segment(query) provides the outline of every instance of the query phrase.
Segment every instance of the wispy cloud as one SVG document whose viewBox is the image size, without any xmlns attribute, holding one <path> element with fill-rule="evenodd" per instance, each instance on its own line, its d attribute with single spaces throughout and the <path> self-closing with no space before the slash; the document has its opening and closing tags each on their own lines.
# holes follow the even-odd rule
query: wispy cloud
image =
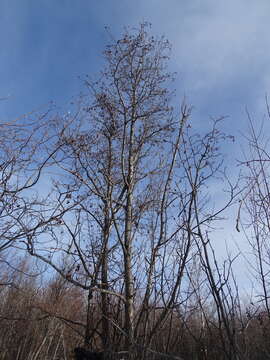
<svg viewBox="0 0 270 360">
<path fill-rule="evenodd" d="M 185 93 L 195 108 L 195 124 L 204 128 L 208 115 L 229 115 L 226 125 L 232 133 L 247 128 L 245 109 L 246 105 L 254 114 L 264 112 L 264 96 L 270 89 L 270 67 L 269 24 L 270 4 L 269 0 L 228 0 L 224 1 L 204 0 L 181 1 L 177 0 L 139 0 L 135 1 L 119 0 L 102 0 L 98 1 L 72 0 L 51 1 L 45 0 L 0 0 L 0 98 L 10 94 L 12 98 L 0 104 L 0 118 L 17 115 L 30 110 L 50 100 L 60 103 L 78 93 L 81 83 L 77 80 L 77 76 L 97 72 L 101 64 L 101 52 L 108 39 L 103 27 L 109 25 L 116 38 L 124 25 L 134 26 L 143 21 L 150 21 L 153 25 L 152 31 L 157 34 L 164 34 L 171 42 L 173 47 L 171 69 L 177 71 L 180 90 L 180 94 Z M 221 235 L 224 239 L 231 231 L 233 219 Z M 231 158 L 237 156 L 230 146 Z"/>
</svg>

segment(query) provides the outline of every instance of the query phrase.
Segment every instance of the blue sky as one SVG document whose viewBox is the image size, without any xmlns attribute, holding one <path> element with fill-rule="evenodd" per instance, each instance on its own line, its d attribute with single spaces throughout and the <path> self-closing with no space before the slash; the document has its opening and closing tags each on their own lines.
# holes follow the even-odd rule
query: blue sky
<svg viewBox="0 0 270 360">
<path fill-rule="evenodd" d="M 173 47 L 170 68 L 178 73 L 176 87 L 178 91 L 179 103 L 184 93 L 188 98 L 189 102 L 195 106 L 195 113 L 201 118 L 210 116 L 229 115 L 228 128 L 242 129 L 246 122 L 245 106 L 259 116 L 263 109 L 264 96 L 270 86 L 270 49 L 268 44 L 270 4 L 268 0 L 253 1 L 245 0 L 228 0 L 224 1 L 204 0 L 141 0 L 135 1 L 122 0 L 0 0 L 0 39 L 1 43 L 0 62 L 0 97 L 9 97 L 8 101 L 1 102 L 0 115 L 5 117 L 16 116 L 36 108 L 52 100 L 58 104 L 62 104 L 78 93 L 83 86 L 77 76 L 96 73 L 101 67 L 101 51 L 109 40 L 104 27 L 109 26 L 116 38 L 125 25 L 135 26 L 145 20 L 151 22 L 153 33 L 166 35 Z"/>
<path fill-rule="evenodd" d="M 247 119 L 245 110 L 246 106 L 257 120 L 261 120 L 265 111 L 264 104 L 265 93 L 270 93 L 270 61 L 269 30 L 270 0 L 253 1 L 247 0 L 136 0 L 0 0 L 0 98 L 8 97 L 8 100 L 0 102 L 0 120 L 11 119 L 35 109 L 51 101 L 64 107 L 83 87 L 78 77 L 87 74 L 96 74 L 102 67 L 102 51 L 109 39 L 104 27 L 108 25 L 117 39 L 125 25 L 135 26 L 144 21 L 151 21 L 153 34 L 166 36 L 172 44 L 172 53 L 170 68 L 178 73 L 175 85 L 180 103 L 184 94 L 187 98 L 189 103 L 194 105 L 194 124 L 199 128 L 205 128 L 209 117 L 228 116 L 223 128 L 236 136 L 247 130 Z M 228 156 L 234 161 L 238 154 L 227 149 Z"/>
</svg>

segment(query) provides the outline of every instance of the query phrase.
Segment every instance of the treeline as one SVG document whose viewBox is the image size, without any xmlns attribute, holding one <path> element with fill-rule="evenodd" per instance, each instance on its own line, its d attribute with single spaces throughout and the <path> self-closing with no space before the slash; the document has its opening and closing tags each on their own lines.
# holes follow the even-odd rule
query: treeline
<svg viewBox="0 0 270 360">
<path fill-rule="evenodd" d="M 75 347 L 104 351 L 107 356 L 140 359 L 164 358 L 168 355 L 184 359 L 264 359 L 269 357 L 267 338 L 270 314 L 269 293 L 269 203 L 270 199 L 268 138 L 262 128 L 257 131 L 249 114 L 250 131 L 246 138 L 245 154 L 240 162 L 241 172 L 237 176 L 235 168 L 226 169 L 223 150 L 235 142 L 234 137 L 221 131 L 223 118 L 207 120 L 197 130 L 192 117 L 192 108 L 184 101 L 177 109 L 172 86 L 174 75 L 168 72 L 167 64 L 171 46 L 165 38 L 150 36 L 148 24 L 143 24 L 137 29 L 127 29 L 119 40 L 112 38 L 104 53 L 105 66 L 99 77 L 85 77 L 85 91 L 73 101 L 68 112 L 52 107 L 43 112 L 34 112 L 14 121 L 0 122 L 0 193 L 1 339 L 1 359 L 69 359 Z M 254 292 L 246 302 L 240 296 L 238 279 L 234 273 L 235 256 L 225 254 L 223 260 L 216 256 L 214 242 L 218 235 L 217 227 L 226 227 L 225 216 L 232 213 L 234 225 L 231 231 L 245 238 L 250 250 L 246 260 L 254 280 Z M 22 256 L 32 258 L 24 263 L 16 259 Z M 266 111 L 269 118 L 269 106 L 266 98 Z"/>
<path fill-rule="evenodd" d="M 55 276 L 48 280 L 24 275 L 28 270 L 27 262 L 23 261 L 18 266 L 18 270 L 9 275 L 8 284 L 4 284 L 7 280 L 6 276 L 1 275 L 0 304 L 0 355 L 0 360 L 23 359 L 72 359 L 74 347 L 83 346 L 86 323 L 87 307 L 91 307 L 91 315 L 89 319 L 91 336 L 91 349 L 98 351 L 104 351 L 101 335 L 102 331 L 102 312 L 100 294 L 95 295 L 88 305 L 88 297 L 86 292 L 72 285 L 66 280 L 61 277 Z M 219 317 L 213 302 L 203 297 L 195 299 L 188 299 L 182 304 L 169 310 L 167 318 L 160 327 L 156 330 L 151 343 L 151 351 L 145 347 L 143 339 L 152 331 L 155 320 L 162 310 L 162 306 L 152 305 L 149 315 L 148 328 L 142 325 L 138 331 L 137 339 L 134 349 L 137 359 L 167 359 L 170 354 L 174 358 L 191 359 L 227 359 L 234 356 L 230 351 L 237 351 L 238 357 L 253 360 L 268 358 L 270 349 L 269 339 L 270 331 L 270 321 L 267 312 L 253 304 L 242 304 L 235 302 L 226 314 L 228 322 L 224 323 Z M 116 359 L 127 358 L 127 354 L 123 351 L 125 347 L 124 318 L 125 309 L 121 301 L 115 302 L 112 297 L 108 304 L 111 324 L 110 347 L 106 349 L 107 353 L 106 358 Z M 139 314 L 142 304 L 139 298 L 136 302 L 135 317 Z M 227 326 L 233 337 L 229 338 Z"/>
</svg>

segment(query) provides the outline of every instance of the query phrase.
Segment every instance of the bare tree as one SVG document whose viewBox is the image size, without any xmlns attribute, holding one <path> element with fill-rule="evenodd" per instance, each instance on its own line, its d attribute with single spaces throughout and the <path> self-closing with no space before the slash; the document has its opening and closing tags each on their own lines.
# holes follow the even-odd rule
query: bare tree
<svg viewBox="0 0 270 360">
<path fill-rule="evenodd" d="M 103 349 L 112 348 L 116 338 L 122 339 L 118 346 L 124 346 L 131 356 L 138 352 L 142 357 L 152 353 L 150 349 L 166 321 L 187 299 L 186 291 L 189 281 L 187 265 L 198 250 L 198 239 L 203 244 L 208 242 L 207 232 L 233 200 L 235 188 L 231 186 L 229 199 L 223 207 L 213 208 L 207 187 L 208 181 L 216 181 L 222 166 L 222 158 L 218 144 L 226 138 L 218 129 L 219 120 L 214 121 L 210 130 L 201 136 L 190 128 L 191 109 L 183 102 L 178 115 L 171 105 L 172 93 L 169 89 L 172 78 L 166 67 L 170 46 L 165 38 L 154 38 L 148 34 L 148 24 L 142 24 L 138 30 L 127 30 L 121 39 L 112 42 L 104 52 L 106 66 L 97 82 L 86 78 L 87 94 L 82 95 L 76 103 L 76 111 L 65 116 L 54 118 L 50 126 L 51 137 L 46 150 L 50 157 L 50 171 L 54 173 L 50 179 L 51 189 L 39 204 L 39 208 L 29 207 L 28 216 L 19 221 L 21 229 L 28 228 L 26 242 L 29 253 L 47 264 L 66 280 L 88 292 L 87 313 L 85 328 L 85 347 L 100 346 L 96 338 L 101 337 Z M 93 320 L 93 312 L 99 305 L 101 310 L 101 318 Z"/>
<path fill-rule="evenodd" d="M 51 138 L 46 125 L 47 119 L 50 115 L 51 109 L 49 109 L 43 113 L 33 112 L 13 121 L 0 123 L 0 205 L 0 253 L 6 250 L 13 246 L 18 246 L 20 241 L 24 239 L 27 234 L 28 229 L 20 226 L 21 219 L 29 215 L 29 209 L 37 206 L 37 198 L 36 185 L 41 181 L 41 174 L 48 164 L 56 149 L 54 147 L 50 152 L 44 151 Z"/>
<path fill-rule="evenodd" d="M 267 123 L 263 122 L 257 127 L 254 121 L 249 113 L 247 113 L 249 121 L 249 133 L 246 137 L 248 148 L 241 163 L 243 170 L 244 190 L 242 199 L 239 205 L 239 209 L 237 223 L 242 224 L 242 229 L 251 249 L 251 254 L 247 259 L 251 273 L 255 281 L 255 288 L 256 294 L 259 298 L 260 305 L 262 304 L 270 319 L 269 291 L 270 289 L 269 276 L 269 259 L 270 251 L 268 238 L 270 226 L 269 207 L 270 192 L 269 185 L 269 167 L 270 163 L 269 150 L 269 139 L 266 134 Z M 267 118 L 269 121 L 270 115 L 268 102 L 266 97 Z"/>
</svg>

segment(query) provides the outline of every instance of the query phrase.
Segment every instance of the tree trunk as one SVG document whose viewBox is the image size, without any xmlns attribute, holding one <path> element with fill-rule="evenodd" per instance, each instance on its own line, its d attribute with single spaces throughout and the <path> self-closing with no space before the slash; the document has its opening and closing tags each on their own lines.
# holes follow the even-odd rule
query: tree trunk
<svg viewBox="0 0 270 360">
<path fill-rule="evenodd" d="M 102 280 L 101 288 L 107 291 L 109 287 L 108 284 L 108 241 L 109 237 L 110 225 L 108 214 L 106 214 L 105 219 L 105 224 L 103 233 L 104 237 L 104 246 L 102 254 L 101 275 L 101 282 Z M 102 336 L 103 348 L 106 349 L 110 346 L 110 328 L 109 313 L 109 309 L 108 294 L 102 291 L 101 295 L 102 317 Z"/>
</svg>

